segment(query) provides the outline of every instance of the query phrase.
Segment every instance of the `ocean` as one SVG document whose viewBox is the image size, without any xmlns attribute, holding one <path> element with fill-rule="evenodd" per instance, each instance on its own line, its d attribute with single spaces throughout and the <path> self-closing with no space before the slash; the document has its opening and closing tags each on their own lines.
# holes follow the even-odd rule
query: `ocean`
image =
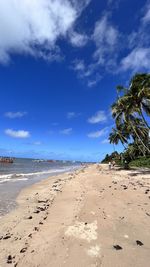
<svg viewBox="0 0 150 267">
<path fill-rule="evenodd" d="M 7 163 L 0 163 L 0 217 L 5 214 L 11 211 L 16 205 L 15 199 L 21 190 L 22 189 L 50 176 L 57 175 L 57 174 L 72 171 L 79 168 L 81 166 L 80 163 L 73 162 L 59 161 L 54 162 L 40 161 L 35 160 L 31 159 L 15 159 L 13 164 Z"/>
</svg>

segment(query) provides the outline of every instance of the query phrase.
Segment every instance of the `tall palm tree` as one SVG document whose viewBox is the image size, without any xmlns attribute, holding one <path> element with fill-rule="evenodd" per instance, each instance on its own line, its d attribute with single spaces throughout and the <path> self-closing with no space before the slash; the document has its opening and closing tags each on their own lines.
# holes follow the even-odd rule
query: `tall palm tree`
<svg viewBox="0 0 150 267">
<path fill-rule="evenodd" d="M 126 124 L 129 129 L 130 127 L 130 131 L 128 128 L 128 133 L 129 131 L 131 136 L 135 136 L 141 143 L 143 146 L 144 150 L 146 149 L 150 154 L 150 151 L 148 147 L 147 146 L 148 136 L 148 132 L 144 126 L 144 124 L 141 119 L 136 117 L 133 114 L 132 116 L 132 111 L 129 107 L 129 100 L 127 95 L 120 97 L 112 106 L 112 115 L 115 120 L 116 124 L 116 128 L 119 130 L 120 125 L 125 124 Z"/>
<path fill-rule="evenodd" d="M 120 102 L 121 100 L 122 104 L 126 105 L 126 110 L 128 110 L 128 113 L 132 114 L 136 113 L 140 115 L 146 127 L 150 130 L 150 127 L 144 116 L 144 112 L 145 113 L 149 116 L 150 116 L 150 74 L 136 74 L 131 80 L 130 84 L 128 89 L 123 87 L 119 86 L 119 90 L 120 90 L 125 93 L 124 94 L 123 97 L 120 97 Z M 117 90 L 118 92 L 118 88 L 117 86 Z"/>
<path fill-rule="evenodd" d="M 150 74 L 136 74 L 131 81 L 131 85 L 130 92 L 133 97 L 133 107 L 135 104 L 135 106 L 142 118 L 146 126 L 150 129 L 150 127 L 147 122 L 144 116 L 143 111 L 149 116 L 150 114 Z"/>
</svg>

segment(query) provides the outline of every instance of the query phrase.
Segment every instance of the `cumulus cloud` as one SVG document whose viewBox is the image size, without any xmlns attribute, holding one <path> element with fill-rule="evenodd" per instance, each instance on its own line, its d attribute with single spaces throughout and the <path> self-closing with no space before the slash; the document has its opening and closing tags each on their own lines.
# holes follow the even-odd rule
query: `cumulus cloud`
<svg viewBox="0 0 150 267">
<path fill-rule="evenodd" d="M 128 38 L 129 42 L 129 47 L 128 45 L 129 50 L 128 54 L 121 60 L 121 65 L 120 69 L 121 71 L 125 71 L 130 70 L 134 72 L 141 71 L 149 71 L 150 69 L 150 50 L 149 46 L 150 40 L 149 30 L 150 14 L 150 4 L 147 4 L 144 8 L 144 13 L 140 20 L 138 29 L 130 34 L 129 34 Z"/>
<path fill-rule="evenodd" d="M 93 116 L 88 119 L 88 122 L 92 124 L 94 124 L 107 121 L 107 117 L 105 113 L 106 112 L 101 110 L 97 112 L 93 115 Z"/>
<path fill-rule="evenodd" d="M 107 134 L 108 132 L 108 128 L 107 127 L 103 129 L 98 131 L 92 132 L 87 135 L 89 138 L 98 138 Z"/>
<path fill-rule="evenodd" d="M 88 40 L 88 37 L 84 34 L 80 34 L 76 32 L 72 32 L 71 34 L 70 32 L 70 41 L 73 46 L 78 47 L 82 47 L 86 45 Z"/>
<path fill-rule="evenodd" d="M 24 117 L 27 113 L 28 112 L 23 112 L 19 111 L 17 112 L 7 112 L 3 115 L 6 117 L 12 119 Z"/>
<path fill-rule="evenodd" d="M 93 56 L 96 60 L 98 64 L 103 65 L 104 65 L 109 58 L 110 57 L 112 57 L 112 53 L 113 53 L 116 47 L 118 40 L 119 33 L 118 32 L 116 28 L 109 22 L 107 14 L 106 14 L 98 21 L 96 23 L 94 31 L 92 38 L 96 45 L 96 50 Z"/>
<path fill-rule="evenodd" d="M 6 129 L 5 132 L 5 134 L 11 137 L 16 138 L 26 138 L 30 137 L 30 132 L 29 131 L 21 130 Z"/>
<path fill-rule="evenodd" d="M 0 62 L 5 64 L 9 62 L 11 57 L 12 53 L 22 54 L 22 53 L 31 55 L 37 57 L 41 57 L 50 60 L 58 57 L 59 50 L 56 41 L 61 37 L 65 38 L 70 30 L 72 29 L 75 22 L 82 10 L 91 1 L 84 0 L 80 1 L 62 0 L 31 0 L 8 0 L 6 1 L 0 1 L 0 16 L 1 20 L 0 27 Z M 83 43 L 83 37 L 79 34 L 75 34 L 72 38 L 72 42 L 77 45 Z"/>
<path fill-rule="evenodd" d="M 145 13 L 142 19 L 143 22 L 145 23 L 149 23 L 150 21 L 150 4 L 147 4 L 145 9 Z"/>
<path fill-rule="evenodd" d="M 73 129 L 71 128 L 67 128 L 60 131 L 60 133 L 64 135 L 70 135 L 71 134 Z"/>
<path fill-rule="evenodd" d="M 102 78 L 102 74 L 105 70 L 110 71 L 116 67 L 116 65 L 119 49 L 120 34 L 115 26 L 110 22 L 109 16 L 107 13 L 99 19 L 95 24 L 92 35 L 89 38 L 90 42 L 94 44 L 95 48 L 94 47 L 94 52 L 90 55 L 91 57 L 91 62 L 86 63 L 82 59 L 74 60 L 72 69 L 77 72 L 78 77 L 81 79 L 87 80 L 86 81 L 88 87 L 93 87 L 97 85 Z"/>
<path fill-rule="evenodd" d="M 129 69 L 133 71 L 148 70 L 150 70 L 150 48 L 135 48 L 133 51 L 124 58 L 123 58 L 121 63 L 122 67 L 122 70 L 129 70 Z"/>
</svg>

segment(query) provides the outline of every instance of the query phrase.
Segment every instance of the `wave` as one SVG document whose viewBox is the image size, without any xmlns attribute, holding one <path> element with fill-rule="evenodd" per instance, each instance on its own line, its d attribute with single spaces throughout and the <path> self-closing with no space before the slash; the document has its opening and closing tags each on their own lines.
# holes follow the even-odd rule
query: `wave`
<svg viewBox="0 0 150 267">
<path fill-rule="evenodd" d="M 28 173 L 16 173 L 6 174 L 0 175 L 0 184 L 2 183 L 11 182 L 22 181 L 26 181 L 30 179 L 30 177 L 36 176 L 40 176 L 44 175 L 43 176 L 47 174 L 63 173 L 64 172 L 70 171 L 76 168 L 77 167 L 71 166 L 73 167 L 66 167 L 59 169 L 53 169 L 44 171 Z"/>
</svg>

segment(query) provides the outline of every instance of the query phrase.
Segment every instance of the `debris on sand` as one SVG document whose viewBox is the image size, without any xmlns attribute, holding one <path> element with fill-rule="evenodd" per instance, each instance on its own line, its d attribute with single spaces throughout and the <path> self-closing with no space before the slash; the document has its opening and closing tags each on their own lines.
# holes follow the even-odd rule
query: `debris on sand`
<svg viewBox="0 0 150 267">
<path fill-rule="evenodd" d="M 27 247 L 25 247 L 21 249 L 20 252 L 21 253 L 25 253 L 27 249 Z"/>
<path fill-rule="evenodd" d="M 10 255 L 8 255 L 7 259 L 7 263 L 10 264 L 12 263 L 12 256 Z"/>
<path fill-rule="evenodd" d="M 119 245 L 114 245 L 113 248 L 117 250 L 122 250 L 123 248 Z"/>
<path fill-rule="evenodd" d="M 136 239 L 136 244 L 139 246 L 143 246 L 144 245 L 141 241 L 137 240 Z"/>
</svg>

